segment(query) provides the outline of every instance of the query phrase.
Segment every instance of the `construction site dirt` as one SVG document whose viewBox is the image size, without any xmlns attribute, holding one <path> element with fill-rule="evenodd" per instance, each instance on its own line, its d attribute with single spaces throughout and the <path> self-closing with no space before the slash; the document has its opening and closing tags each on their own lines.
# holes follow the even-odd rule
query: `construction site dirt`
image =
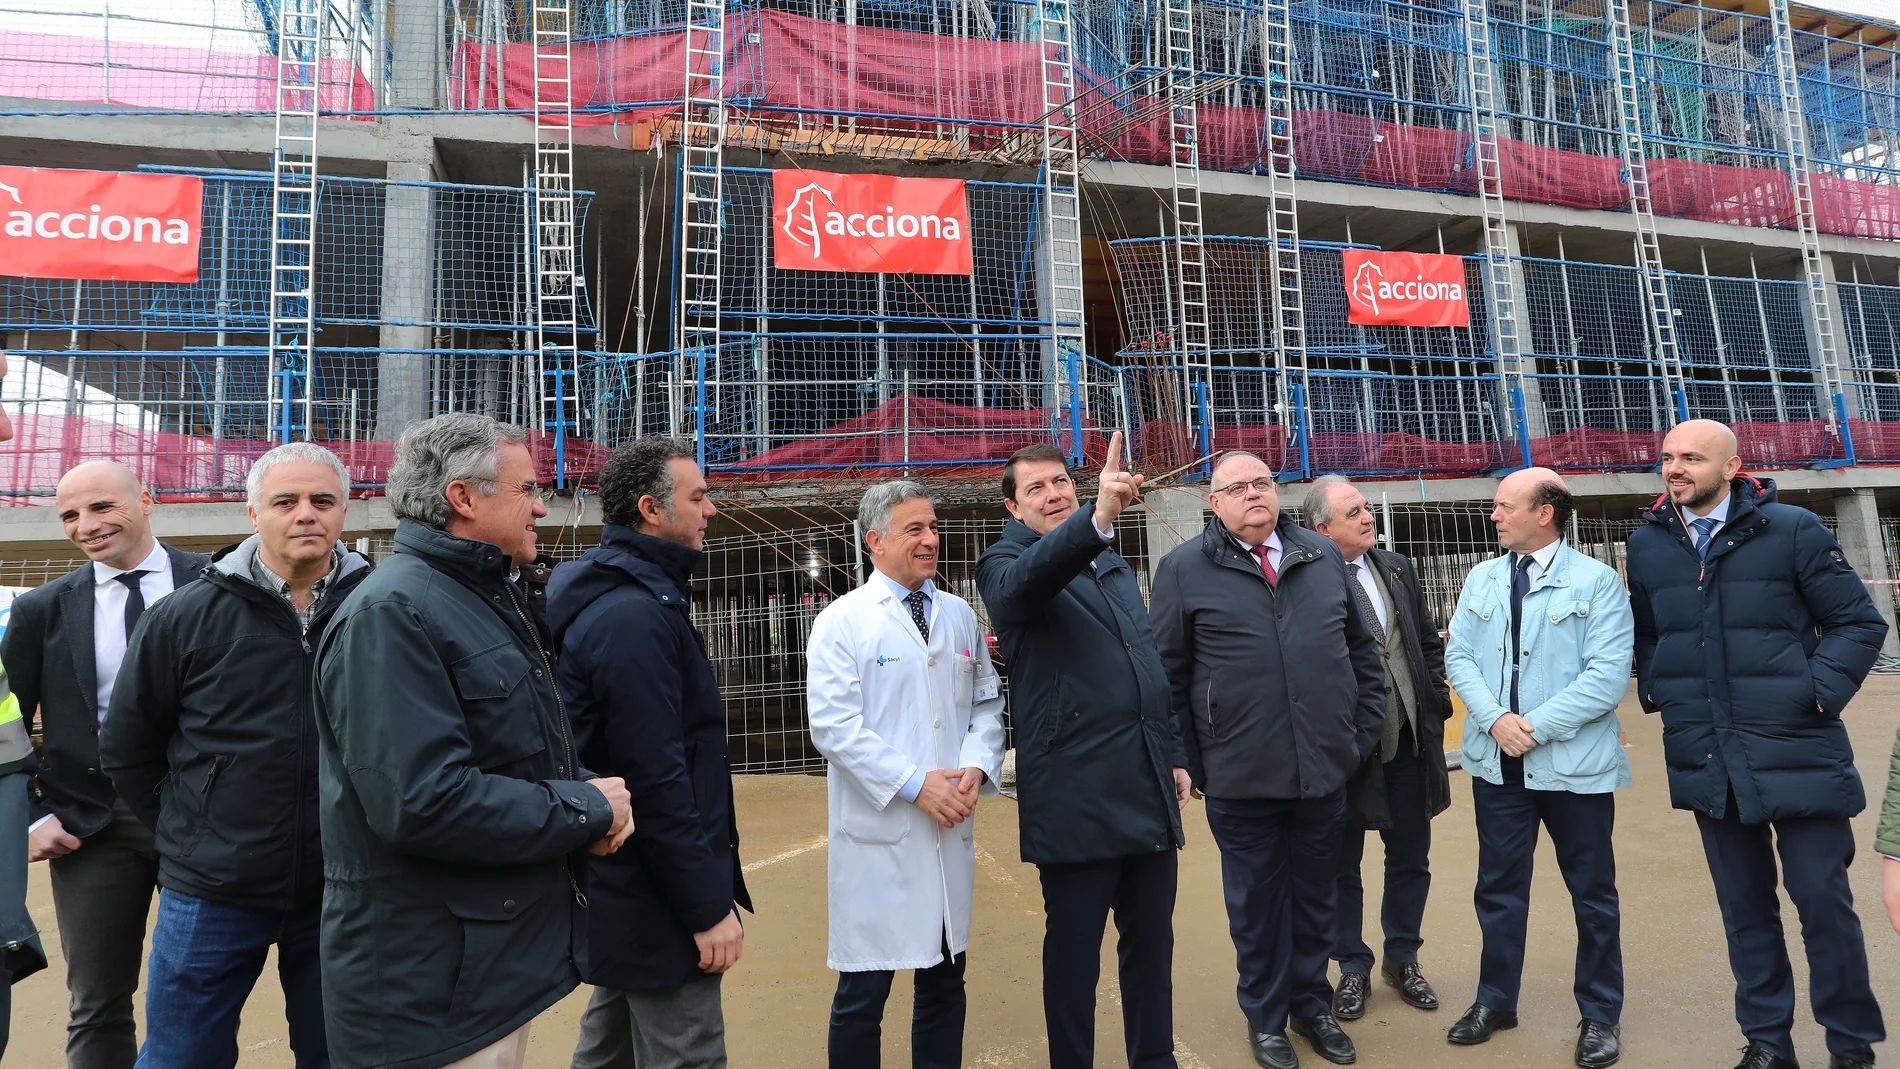
<svg viewBox="0 0 1900 1069">
<path fill-rule="evenodd" d="M 1621 708 L 1636 785 L 1618 796 L 1617 854 L 1627 995 L 1623 1066 L 1728 1068 L 1742 1044 L 1732 1013 L 1733 988 L 1716 901 L 1692 816 L 1668 807 L 1658 718 L 1643 715 L 1631 698 Z M 1519 1027 L 1478 1048 L 1452 1048 L 1443 1035 L 1474 993 L 1480 942 L 1471 900 L 1476 853 L 1469 786 L 1454 772 L 1452 808 L 1434 822 L 1433 887 L 1421 960 L 1445 1007 L 1431 1014 L 1409 1008 L 1376 982 L 1365 1019 L 1347 1023 L 1363 1065 L 1420 1068 L 1462 1066 L 1568 1066 L 1579 1017 L 1571 994 L 1574 933 L 1570 904 L 1547 841 L 1539 846 Z M 723 983 L 730 1060 L 735 1069 L 807 1069 L 824 1065 L 828 1009 L 836 977 L 826 969 L 825 780 L 806 776 L 740 777 L 737 798 L 747 876 L 759 912 L 747 917 L 744 957 Z M 1041 897 L 1036 869 L 1019 861 L 1015 801 L 985 798 L 975 820 L 979 868 L 968 974 L 969 1008 L 964 1064 L 975 1069 L 1024 1069 L 1047 1064 L 1040 994 Z M 1183 1069 L 1246 1069 L 1252 1062 L 1234 991 L 1235 964 L 1221 897 L 1218 857 L 1197 802 L 1188 809 L 1176 921 L 1174 994 L 1177 1058 Z M 1900 941 L 1880 906 L 1880 857 L 1870 846 L 1900 712 L 1900 677 L 1875 677 L 1846 713 L 1863 778 L 1875 806 L 1853 822 L 1861 853 L 1851 872 L 1877 990 L 1890 1016 L 1900 1010 Z M 66 996 L 46 867 L 34 867 L 29 900 L 54 966 L 16 986 L 9 1069 L 50 1069 L 62 1065 Z M 274 961 L 267 964 L 243 1015 L 240 1066 L 292 1066 Z M 541 1069 L 568 1065 L 588 989 L 581 988 L 535 1022 L 528 1065 Z M 1112 929 L 1105 940 L 1098 1015 L 1097 1065 L 1124 1063 Z M 1787 904 L 1782 907 L 1800 991 L 1795 1040 L 1806 1065 L 1826 1065 L 1823 1034 L 1809 1016 L 1798 920 Z M 887 1065 L 908 1065 L 909 979 L 900 975 L 886 1014 L 884 1048 Z M 1374 843 L 1366 850 L 1367 915 L 1376 919 L 1381 853 Z M 1302 1046 L 1303 1063 L 1321 1064 Z"/>
</svg>

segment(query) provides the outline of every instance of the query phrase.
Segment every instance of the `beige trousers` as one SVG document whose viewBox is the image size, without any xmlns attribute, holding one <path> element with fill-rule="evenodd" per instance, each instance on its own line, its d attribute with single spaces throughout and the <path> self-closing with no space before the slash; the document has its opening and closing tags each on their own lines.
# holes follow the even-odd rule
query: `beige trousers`
<svg viewBox="0 0 1900 1069">
<path fill-rule="evenodd" d="M 447 1065 L 442 1069 L 521 1069 L 525 1065 L 528 1042 L 532 1021 L 492 1045 Z"/>
</svg>

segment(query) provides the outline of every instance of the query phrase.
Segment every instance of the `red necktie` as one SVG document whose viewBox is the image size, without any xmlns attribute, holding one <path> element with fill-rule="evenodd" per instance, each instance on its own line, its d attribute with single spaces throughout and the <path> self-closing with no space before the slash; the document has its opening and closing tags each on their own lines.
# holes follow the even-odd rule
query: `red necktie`
<svg viewBox="0 0 1900 1069">
<path fill-rule="evenodd" d="M 1264 544 L 1254 548 L 1252 552 L 1257 557 L 1264 575 L 1271 586 L 1277 587 L 1277 574 L 1268 557 L 1268 547 Z"/>
</svg>

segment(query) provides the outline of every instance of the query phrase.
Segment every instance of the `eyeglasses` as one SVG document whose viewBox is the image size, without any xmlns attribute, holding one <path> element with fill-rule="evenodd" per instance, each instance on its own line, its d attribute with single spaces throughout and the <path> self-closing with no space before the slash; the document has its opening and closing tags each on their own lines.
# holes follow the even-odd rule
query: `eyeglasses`
<svg viewBox="0 0 1900 1069">
<path fill-rule="evenodd" d="M 529 497 L 545 505 L 551 501 L 553 494 L 551 490 L 544 489 L 537 483 L 522 483 L 515 487 L 516 491 L 524 497 Z"/>
<path fill-rule="evenodd" d="M 1239 481 L 1220 488 L 1214 492 L 1235 499 L 1243 498 L 1249 489 L 1265 494 L 1274 492 L 1278 487 L 1273 477 L 1261 477 L 1247 481 Z"/>
</svg>

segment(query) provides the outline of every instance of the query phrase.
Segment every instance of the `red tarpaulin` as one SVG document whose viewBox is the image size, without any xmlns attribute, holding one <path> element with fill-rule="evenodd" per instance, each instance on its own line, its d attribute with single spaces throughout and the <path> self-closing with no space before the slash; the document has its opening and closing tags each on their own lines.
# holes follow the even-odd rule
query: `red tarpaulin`
<svg viewBox="0 0 1900 1069">
<path fill-rule="evenodd" d="M 224 52 L 203 48 L 52 34 L 0 31 L 0 97 L 44 101 L 61 101 L 180 112 L 272 112 L 275 106 L 277 59 L 274 55 Z M 376 109 L 371 88 L 361 72 L 345 60 L 323 60 L 320 69 L 320 109 L 329 113 L 368 112 Z"/>
</svg>

